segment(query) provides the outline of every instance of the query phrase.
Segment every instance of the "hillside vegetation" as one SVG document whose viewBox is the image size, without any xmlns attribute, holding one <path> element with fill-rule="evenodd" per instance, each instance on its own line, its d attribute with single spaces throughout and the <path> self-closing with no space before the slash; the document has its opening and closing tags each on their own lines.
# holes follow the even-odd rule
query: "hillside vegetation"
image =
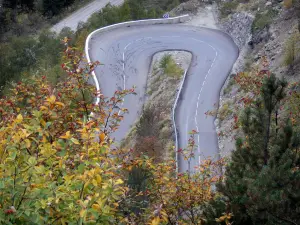
<svg viewBox="0 0 300 225">
<path fill-rule="evenodd" d="M 52 83 L 56 83 L 60 79 L 61 71 L 60 64 L 62 63 L 61 58 L 61 54 L 63 47 L 60 42 L 63 37 L 67 37 L 71 38 L 71 44 L 75 44 L 78 48 L 82 49 L 85 43 L 85 39 L 89 33 L 98 28 L 120 22 L 148 18 L 154 18 L 161 17 L 164 11 L 170 8 L 169 2 L 162 1 L 158 4 L 154 6 L 146 1 L 129 0 L 119 7 L 108 5 L 99 12 L 92 15 L 87 23 L 79 25 L 78 30 L 74 32 L 67 28 L 63 29 L 60 34 L 57 35 L 46 29 L 48 23 L 44 16 L 37 11 L 32 1 L 17 3 L 13 4 L 9 1 L 3 3 L 4 11 L 1 15 L 6 18 L 12 12 L 16 12 L 15 19 L 13 18 L 5 23 L 0 23 L 3 27 L 2 30 L 7 31 L 1 34 L 3 40 L 0 44 L 0 69 L 0 92 L 6 85 L 11 80 L 17 81 L 31 73 L 37 73 L 42 75 L 47 72 L 47 77 Z M 57 7 L 53 3 L 50 7 L 58 8 L 57 14 L 73 1 L 62 4 L 62 1 L 56 1 Z M 52 12 L 50 8 L 45 11 Z M 34 13 L 29 13 L 32 9 Z"/>
<path fill-rule="evenodd" d="M 151 155 L 154 145 L 155 151 L 167 152 L 166 145 L 160 145 L 160 136 L 155 141 L 144 139 L 131 149 L 116 147 L 112 136 L 130 109 L 121 108 L 124 96 L 134 94 L 134 89 L 119 91 L 108 97 L 98 93 L 88 81 L 98 62 L 87 64 L 82 53 L 86 35 L 94 29 L 117 22 L 142 18 L 158 17 L 176 1 L 144 1 L 130 0 L 118 7 L 108 5 L 100 12 L 94 14 L 86 24 L 80 25 L 77 33 L 65 28 L 58 36 L 46 30 L 32 36 L 22 35 L 11 37 L 1 43 L 1 72 L 0 83 L 3 88 L 0 103 L 0 224 L 9 225 L 19 224 L 84 225 L 89 224 L 110 225 L 181 225 L 185 224 L 200 225 L 261 225 L 295 225 L 300 224 L 300 95 L 299 82 L 287 82 L 285 74 L 280 77 L 268 69 L 269 61 L 263 56 L 262 65 L 254 66 L 251 62 L 244 72 L 233 74 L 227 92 L 229 96 L 232 87 L 238 87 L 241 99 L 232 98 L 235 111 L 223 110 L 224 120 L 233 113 L 232 130 L 238 131 L 235 137 L 236 149 L 231 156 L 215 161 L 204 159 L 194 173 L 177 173 L 175 159 L 162 161 L 157 154 Z M 291 31 L 291 39 L 287 39 L 285 51 L 286 63 L 287 71 L 296 71 L 298 60 L 298 29 Z M 268 9 L 264 12 L 258 12 L 252 30 L 253 34 L 260 37 L 262 31 L 269 29 L 277 15 Z M 147 134 L 154 135 L 160 127 L 151 127 L 157 118 L 153 111 L 145 111 L 137 128 L 141 138 Z M 166 56 L 158 65 L 165 73 L 164 78 L 179 79 L 182 71 L 170 57 Z M 177 151 L 188 161 L 194 157 L 196 132 L 191 130 L 188 145 Z M 257 1 L 235 2 L 231 4 L 223 3 L 226 7 L 224 19 L 243 6 L 257 5 Z M 27 1 L 18 1 L 18 9 L 26 8 Z M 291 3 L 291 10 L 298 10 L 298 1 Z M 259 48 L 265 39 L 254 43 L 254 49 Z M 95 105 L 92 100 L 97 97 L 101 98 L 99 104 Z M 142 149 L 138 155 L 137 148 Z"/>
</svg>

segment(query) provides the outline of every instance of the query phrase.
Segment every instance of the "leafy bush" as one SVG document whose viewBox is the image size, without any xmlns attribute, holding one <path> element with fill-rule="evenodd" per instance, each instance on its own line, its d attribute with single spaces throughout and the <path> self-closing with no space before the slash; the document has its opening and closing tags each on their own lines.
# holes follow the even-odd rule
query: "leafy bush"
<svg viewBox="0 0 300 225">
<path fill-rule="evenodd" d="M 165 54 L 162 58 L 159 63 L 159 67 L 164 70 L 166 69 L 168 65 L 171 61 L 172 60 L 172 56 L 169 54 Z"/>
<path fill-rule="evenodd" d="M 271 24 L 274 18 L 278 13 L 278 11 L 273 9 L 270 9 L 264 12 L 260 12 L 256 13 L 255 18 L 252 24 L 251 31 L 252 29 L 252 33 L 256 31 L 261 30 L 268 26 L 270 24 Z"/>
<path fill-rule="evenodd" d="M 198 171 L 191 175 L 184 173 L 176 178 L 175 173 L 174 160 L 155 164 L 147 157 L 133 157 L 130 151 L 113 148 L 113 143 L 110 134 L 115 131 L 127 110 L 118 108 L 126 95 L 133 93 L 133 90 L 116 91 L 114 96 L 108 99 L 96 92 L 94 87 L 88 84 L 89 74 L 98 63 L 84 65 L 82 56 L 72 48 L 67 47 L 64 58 L 65 62 L 62 67 L 68 75 L 65 81 L 53 86 L 43 77 L 31 77 L 18 83 L 14 84 L 10 94 L 5 98 L 0 99 L 0 156 L 0 223 L 9 225 L 14 224 L 34 225 L 45 224 L 61 225 L 66 224 L 158 224 L 168 222 L 186 224 L 192 222 L 189 218 L 191 214 L 199 221 L 205 219 L 200 209 L 203 204 L 214 197 L 211 187 L 221 179 L 214 167 L 219 168 L 219 162 L 208 161 L 203 163 Z M 193 132 L 188 146 L 184 153 L 189 161 L 195 148 Z M 101 99 L 97 106 L 89 102 L 86 96 L 86 92 Z M 150 146 L 157 143 L 149 140 Z M 178 213 L 183 210 L 184 215 Z"/>
<path fill-rule="evenodd" d="M 169 76 L 174 77 L 178 77 L 182 76 L 183 72 L 184 72 L 182 68 L 177 65 L 175 61 L 170 54 L 165 54 L 162 58 L 160 62 L 159 63 L 159 67 L 165 71 L 163 72 Z"/>
<path fill-rule="evenodd" d="M 225 2 L 221 3 L 220 10 L 219 8 L 222 17 L 224 18 L 228 16 L 230 14 L 234 12 L 234 11 L 237 7 L 239 3 L 236 1 L 228 1 L 230 2 Z"/>
<path fill-rule="evenodd" d="M 226 104 L 222 105 L 224 106 L 220 108 L 218 114 L 219 114 L 219 118 L 221 122 L 222 121 L 231 113 L 232 113 L 232 110 L 229 109 L 229 106 L 227 102 Z"/>
<path fill-rule="evenodd" d="M 295 32 L 297 33 L 293 33 L 287 41 L 286 41 L 284 49 L 284 65 L 287 66 L 292 66 L 299 57 L 300 43 L 300 36 L 299 32 Z"/>
<path fill-rule="evenodd" d="M 136 0 L 129 0 L 120 6 L 113 6 L 109 4 L 100 11 L 92 15 L 88 22 L 80 25 L 78 32 L 74 32 L 68 28 L 63 29 L 58 36 L 49 31 L 42 31 L 38 37 L 29 36 L 25 34 L 22 36 L 22 30 L 24 26 L 21 23 L 19 31 L 21 36 L 13 38 L 4 44 L 0 44 L 1 51 L 0 52 L 0 86 L 5 86 L 10 81 L 18 81 L 26 72 L 38 70 L 51 75 L 50 80 L 54 82 L 58 82 L 57 69 L 61 63 L 61 59 L 60 55 L 63 47 L 60 43 L 62 38 L 67 37 L 71 38 L 70 45 L 76 43 L 79 49 L 83 50 L 86 38 L 90 32 L 101 27 L 120 22 L 136 19 L 155 18 L 162 15 L 162 10 L 158 7 L 146 9 L 145 7 Z M 22 14 L 18 17 L 25 21 L 32 17 L 27 14 Z M 56 68 L 54 72 L 52 68 Z"/>
<path fill-rule="evenodd" d="M 293 0 L 284 0 L 283 3 L 284 7 L 287 9 L 291 8 L 293 5 Z"/>
<path fill-rule="evenodd" d="M 123 113 L 118 114 L 119 110 L 111 106 L 120 103 L 123 97 L 131 91 L 116 92 L 116 96 L 108 101 L 103 102 L 96 108 L 89 102 L 84 92 L 95 93 L 94 87 L 88 84 L 88 73 L 96 64 L 87 65 L 84 67 L 81 56 L 68 46 L 65 57 L 66 63 L 62 65 L 68 76 L 66 81 L 53 87 L 43 78 L 33 77 L 14 85 L 10 95 L 0 100 L 0 116 L 1 120 L 0 141 L 0 152 L 1 156 L 0 169 L 0 203 L 1 207 L 0 214 L 0 224 L 81 224 L 89 222 L 104 224 L 116 220 L 117 216 L 112 216 L 118 206 L 117 202 L 125 195 L 126 188 L 122 185 L 123 181 L 118 168 L 113 166 L 122 163 L 115 157 L 105 157 L 109 153 L 109 143 L 106 137 L 114 128 L 115 121 L 119 121 Z M 98 116 L 88 121 L 91 112 Z M 114 117 L 110 116 L 111 112 L 115 113 Z"/>
</svg>

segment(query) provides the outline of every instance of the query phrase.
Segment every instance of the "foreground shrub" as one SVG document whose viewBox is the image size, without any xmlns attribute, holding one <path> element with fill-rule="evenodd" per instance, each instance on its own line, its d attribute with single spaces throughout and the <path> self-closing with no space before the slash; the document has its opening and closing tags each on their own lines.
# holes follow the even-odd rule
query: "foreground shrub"
<svg viewBox="0 0 300 225">
<path fill-rule="evenodd" d="M 0 224 L 7 224 L 117 224 L 163 224 L 170 220 L 172 225 L 178 222 L 185 223 L 192 221 L 186 215 L 193 215 L 193 221 L 200 221 L 204 219 L 200 209 L 201 205 L 214 198 L 214 192 L 210 189 L 214 183 L 219 180 L 219 175 L 212 170 L 214 163 L 210 161 L 205 162 L 193 176 L 188 173 L 176 175 L 175 161 L 170 161 L 156 164 L 148 157 L 133 157 L 130 150 L 126 151 L 114 147 L 110 134 L 115 131 L 127 110 L 118 107 L 126 95 L 133 93 L 133 90 L 116 91 L 110 99 L 96 92 L 95 88 L 88 83 L 90 74 L 98 63 L 85 64 L 81 55 L 72 48 L 67 46 L 64 56 L 65 63 L 61 65 L 68 75 L 65 81 L 59 83 L 55 86 L 51 86 L 45 78 L 33 77 L 13 85 L 9 95 L 0 101 Z M 187 151 L 194 151 L 195 147 L 191 138 Z M 92 99 L 96 97 L 100 99 L 99 104 L 94 105 Z M 64 39 L 65 45 L 69 39 Z"/>
</svg>

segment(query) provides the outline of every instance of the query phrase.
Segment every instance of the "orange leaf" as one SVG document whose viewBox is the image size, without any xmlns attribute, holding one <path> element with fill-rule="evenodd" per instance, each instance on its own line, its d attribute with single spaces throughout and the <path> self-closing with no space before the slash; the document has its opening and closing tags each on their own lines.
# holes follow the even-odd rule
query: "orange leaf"
<svg viewBox="0 0 300 225">
<path fill-rule="evenodd" d="M 99 137 L 102 143 L 105 139 L 106 135 L 103 133 L 102 132 L 99 136 Z"/>
</svg>

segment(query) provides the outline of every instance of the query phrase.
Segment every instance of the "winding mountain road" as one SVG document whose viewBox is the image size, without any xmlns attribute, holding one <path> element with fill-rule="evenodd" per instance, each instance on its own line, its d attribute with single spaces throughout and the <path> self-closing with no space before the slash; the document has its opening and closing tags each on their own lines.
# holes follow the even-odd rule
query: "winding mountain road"
<svg viewBox="0 0 300 225">
<path fill-rule="evenodd" d="M 199 164 L 199 160 L 209 156 L 218 157 L 218 146 L 214 123 L 214 118 L 210 116 L 206 117 L 205 112 L 213 109 L 219 100 L 219 92 L 231 69 L 238 55 L 238 49 L 232 40 L 229 36 L 217 30 L 196 27 L 179 24 L 161 24 L 159 25 L 135 26 L 120 28 L 99 34 L 94 35 L 90 43 L 90 57 L 92 61 L 98 60 L 105 65 L 97 67 L 95 72 L 100 84 L 100 88 L 105 96 L 112 96 L 116 89 L 130 88 L 135 85 L 137 95 L 126 97 L 123 106 L 129 109 L 129 113 L 122 122 L 119 129 L 114 135 L 117 141 L 123 139 L 140 114 L 145 97 L 145 92 L 147 77 L 153 54 L 160 51 L 171 50 L 185 50 L 191 52 L 193 56 L 176 112 L 176 123 L 179 135 L 179 148 L 187 146 L 189 137 L 188 132 L 194 129 L 200 133 L 196 138 L 198 148 L 189 168 L 188 163 L 184 162 L 183 157 L 180 155 L 178 164 L 180 173 L 192 169 Z"/>
<path fill-rule="evenodd" d="M 77 31 L 77 27 L 80 22 L 87 22 L 87 21 L 93 13 L 97 12 L 103 8 L 109 3 L 112 5 L 118 5 L 122 4 L 125 0 L 96 0 L 86 5 L 86 6 L 79 9 L 52 27 L 51 30 L 57 33 L 58 33 L 65 27 L 70 27 L 73 31 Z"/>
</svg>

